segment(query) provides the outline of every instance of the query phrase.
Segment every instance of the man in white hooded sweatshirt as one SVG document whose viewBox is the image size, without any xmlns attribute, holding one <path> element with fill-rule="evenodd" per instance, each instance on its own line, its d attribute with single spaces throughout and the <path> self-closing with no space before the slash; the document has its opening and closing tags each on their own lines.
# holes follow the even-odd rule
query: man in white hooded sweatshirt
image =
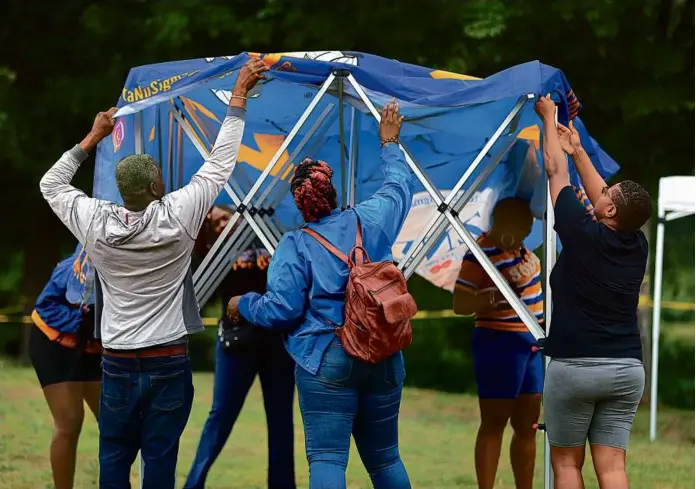
<svg viewBox="0 0 696 489">
<path fill-rule="evenodd" d="M 44 176 L 40 183 L 41 192 L 56 214 L 84 246 L 98 271 L 96 329 L 103 343 L 102 388 L 99 417 L 100 437 L 99 452 L 101 489 L 128 489 L 131 466 L 140 450 L 145 466 L 143 484 L 144 489 L 173 489 L 180 437 L 188 420 L 193 398 L 192 376 L 188 356 L 187 335 L 203 330 L 191 275 L 191 253 L 199 230 L 210 208 L 234 169 L 243 134 L 247 93 L 268 69 L 260 59 L 252 59 L 240 70 L 230 103 L 212 152 L 188 185 L 165 196 L 161 171 L 156 161 L 147 154 L 127 156 L 116 167 L 116 180 L 124 205 L 93 199 L 69 184 L 81 163 L 103 138 L 112 133 L 114 109 L 98 115 L 91 131 L 80 144 L 64 154 Z"/>
</svg>

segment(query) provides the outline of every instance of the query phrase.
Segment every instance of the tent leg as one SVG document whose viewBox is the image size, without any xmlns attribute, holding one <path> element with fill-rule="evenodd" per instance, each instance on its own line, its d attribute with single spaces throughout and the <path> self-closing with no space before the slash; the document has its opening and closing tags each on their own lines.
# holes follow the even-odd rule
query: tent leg
<svg viewBox="0 0 696 489">
<path fill-rule="evenodd" d="M 234 261 L 240 254 L 244 250 L 250 247 L 254 239 L 254 232 L 249 228 L 247 228 L 237 243 L 238 243 L 227 255 L 222 266 L 214 270 L 210 282 L 205 284 L 201 289 L 202 291 L 200 295 L 197 294 L 197 299 L 201 308 L 210 299 L 228 274 Z"/>
<path fill-rule="evenodd" d="M 546 206 L 544 224 L 544 244 L 543 248 L 544 254 L 543 282 L 544 292 L 544 315 L 546 327 L 546 336 L 550 333 L 552 306 L 552 296 L 550 284 L 550 274 L 556 262 L 557 250 L 557 238 L 554 230 L 555 216 L 549 190 L 548 179 L 545 172 L 544 173 L 546 200 Z M 550 455 L 550 447 L 548 437 L 548 432 L 544 429 L 544 489 L 553 489 L 554 483 Z M 546 373 L 550 361 L 549 357 L 544 356 L 544 373 Z"/>
<path fill-rule="evenodd" d="M 358 156 L 360 123 L 360 113 L 353 106 L 351 109 L 351 124 L 349 146 L 350 144 L 348 186 L 348 207 L 355 207 L 356 195 L 356 177 Z"/>
<path fill-rule="evenodd" d="M 407 163 L 418 179 L 433 199 L 438 207 L 445 206 L 444 215 L 481 265 L 516 313 L 536 339 L 542 339 L 545 335 L 543 330 L 539 325 L 536 318 L 516 294 L 508 283 L 468 231 L 454 211 L 445 203 L 441 193 L 432 184 L 424 173 L 403 146 L 400 144 Z M 375 107 L 362 88 L 350 74 L 348 79 L 375 119 L 379 122 L 380 116 Z"/>
<path fill-rule="evenodd" d="M 434 216 L 425 228 L 426 232 L 422 233 L 416 242 L 416 246 L 412 248 L 399 265 L 407 279 L 411 277 L 423 259 L 438 242 L 441 235 L 447 230 L 448 222 L 446 218 L 440 213 Z M 515 137 L 505 136 L 505 143 L 491 156 L 483 169 L 476 177 L 469 187 L 461 194 L 451 208 L 459 214 L 468 203 L 488 177 L 495 169 L 504 155 L 514 143 L 516 139 Z"/>
<path fill-rule="evenodd" d="M 242 205 L 242 201 L 233 190 L 228 182 L 224 184 L 224 189 L 232 199 L 233 203 L 237 206 L 238 212 L 234 215 L 237 216 L 241 213 L 245 215 L 250 225 L 257 234 L 267 249 L 272 252 L 277 244 L 272 242 L 268 237 L 270 231 L 266 228 L 265 223 L 262 225 L 257 222 L 246 207 Z M 178 123 L 180 128 L 186 133 L 192 143 L 197 149 L 202 156 L 207 157 L 209 153 L 208 149 L 204 145 L 202 141 L 196 136 L 194 131 L 188 121 L 184 119 L 178 111 L 174 110 L 173 114 Z M 194 277 L 194 284 L 197 282 Z"/>
<path fill-rule="evenodd" d="M 262 194 L 256 202 L 256 205 L 260 207 L 268 197 L 275 186 L 281 179 L 288 166 L 294 161 L 315 133 L 319 135 L 320 140 L 329 128 L 330 124 L 323 124 L 326 119 L 333 110 L 333 106 L 329 106 L 323 111 L 300 143 L 289 157 L 283 170 L 277 173 L 275 178 Z M 230 249 L 234 244 L 239 235 L 236 230 L 232 239 L 227 240 L 218 256 L 215 256 L 213 262 L 208 264 L 207 269 L 201 270 L 205 262 L 205 259 L 196 272 L 199 276 L 199 280 L 194 282 L 197 297 L 203 297 L 206 284 L 209 282 L 209 277 L 225 258 L 228 254 Z M 225 239 L 225 233 L 223 232 L 211 249 L 206 257 L 211 255 L 218 243 Z M 282 198 L 282 189 L 279 190 L 277 199 L 273 205 L 277 204 Z M 247 223 L 249 219 L 245 219 L 240 224 L 239 233 Z M 318 149 L 319 145 L 315 143 L 310 150 L 310 154 Z M 205 148 L 201 155 L 206 156 Z M 316 131 L 321 127 L 320 132 Z M 273 209 L 272 205 L 268 210 Z"/>
<path fill-rule="evenodd" d="M 651 381 L 650 406 L 650 440 L 655 441 L 657 433 L 656 419 L 657 415 L 658 393 L 658 363 L 660 332 L 661 312 L 662 284 L 663 261 L 664 249 L 664 236 L 665 214 L 664 209 L 658 208 L 658 220 L 656 238 L 656 246 L 654 272 L 652 335 Z"/>
<path fill-rule="evenodd" d="M 442 213 L 448 209 L 452 208 L 452 204 L 465 184 L 474 174 L 504 132 L 512 123 L 527 101 L 531 99 L 533 95 L 529 95 L 520 98 L 484 146 L 479 152 L 442 203 L 438 205 L 439 215 L 434 216 L 425 228 L 416 242 L 417 243 L 401 261 L 399 266 L 402 270 L 407 269 L 409 277 L 422 259 L 430 250 L 445 228 L 436 235 L 432 232 L 440 222 L 447 222 Z M 486 175 L 482 178 L 477 178 L 476 183 L 470 186 L 465 193 L 466 197 L 461 198 L 457 206 L 461 209 L 474 194 L 478 187 L 495 167 L 504 154 L 502 151 L 497 153 L 496 158 L 491 158 L 491 166 L 486 168 L 482 174 Z M 505 152 L 515 140 L 511 138 L 510 144 L 505 146 Z"/>
<path fill-rule="evenodd" d="M 330 127 L 330 124 L 324 124 L 324 121 L 332 114 L 335 109 L 335 105 L 329 104 L 322 112 L 310 129 L 287 160 L 286 164 L 282 170 L 278 172 L 275 179 L 266 187 L 259 198 L 259 202 L 264 202 L 268 196 L 279 182 L 282 181 L 282 176 L 298 157 L 311 138 L 316 134 L 319 139 L 309 148 L 308 153 L 315 153 L 318 149 L 318 143 L 324 136 Z"/>
<path fill-rule="evenodd" d="M 194 287 L 200 308 L 204 305 L 222 281 L 230 271 L 229 263 L 253 243 L 255 234 L 251 228 L 247 227 L 248 221 L 244 218 L 239 224 L 208 268 L 200 281 Z M 283 188 L 277 189 L 277 197 L 282 198 Z"/>
<path fill-rule="evenodd" d="M 248 211 L 250 216 L 254 219 L 259 227 L 263 229 L 265 237 L 271 242 L 273 248 L 277 247 L 279 241 L 279 237 L 277 237 L 276 232 L 272 227 L 274 223 L 266 222 L 259 213 L 259 209 L 252 204 Z M 236 167 L 237 175 L 241 178 L 231 178 L 228 184 L 237 196 L 245 193 L 239 181 L 237 180 L 243 180 L 250 184 L 251 187 L 252 182 L 241 167 Z M 234 205 L 239 205 L 236 201 Z M 229 195 L 229 189 L 225 189 L 227 190 Z"/>
<path fill-rule="evenodd" d="M 345 209 L 347 204 L 347 197 L 346 193 L 347 189 L 346 178 L 345 163 L 344 118 L 344 76 L 340 75 L 337 76 L 338 86 L 339 116 L 339 142 L 341 178 L 341 207 Z"/>
<path fill-rule="evenodd" d="M 135 133 L 134 137 L 135 147 L 135 154 L 142 154 L 144 149 L 143 146 L 142 121 L 143 113 L 139 112 L 134 115 L 134 129 Z M 140 453 L 138 457 L 139 461 L 139 488 L 142 489 L 143 485 L 144 475 L 144 461 L 142 457 L 142 453 Z"/>
<path fill-rule="evenodd" d="M 256 194 L 265 180 L 294 139 L 301 128 L 307 120 L 334 81 L 335 77 L 332 73 L 324 83 L 296 124 L 285 139 L 271 160 L 241 203 L 245 208 L 249 204 Z M 195 284 L 200 280 L 201 276 L 239 219 L 241 213 L 237 212 L 232 217 L 206 256 L 194 275 L 193 279 Z M 269 252 L 273 253 L 273 249 L 269 249 Z"/>
</svg>

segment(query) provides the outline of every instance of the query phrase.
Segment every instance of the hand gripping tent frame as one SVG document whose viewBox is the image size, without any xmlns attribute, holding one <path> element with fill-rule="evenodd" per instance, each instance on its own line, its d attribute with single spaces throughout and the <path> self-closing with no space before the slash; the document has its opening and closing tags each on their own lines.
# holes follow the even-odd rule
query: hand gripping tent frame
<svg viewBox="0 0 696 489">
<path fill-rule="evenodd" d="M 661 178 L 659 182 L 658 199 L 658 217 L 654 272 L 652 335 L 650 414 L 650 438 L 653 442 L 657 436 L 657 414 L 658 392 L 659 349 L 661 314 L 662 284 L 664 249 L 664 227 L 667 222 L 694 214 L 696 210 L 696 176 L 671 176 Z"/>
<path fill-rule="evenodd" d="M 542 347 L 546 333 L 476 242 L 470 227 L 459 214 L 482 187 L 503 187 L 513 194 L 519 189 L 520 166 L 508 156 L 515 145 L 531 143 L 521 136 L 525 132 L 538 135 L 538 119 L 532 110 L 537 94 L 552 93 L 559 104 L 558 116 L 562 123 L 575 116 L 579 107 L 561 71 L 532 61 L 483 80 L 402 63 L 361 53 L 325 52 L 317 53 L 285 53 L 261 56 L 272 68 L 259 96 L 252 96 L 248 102 L 247 125 L 238 163 L 220 199 L 233 205 L 235 213 L 194 274 L 194 286 L 201 306 L 207 301 L 230 269 L 230 263 L 257 238 L 273 254 L 284 231 L 298 225 L 292 200 L 288 198 L 288 178 L 295 164 L 305 157 L 321 158 L 333 164 L 335 181 L 344 207 L 354 206 L 378 189 L 381 179 L 376 155 L 380 144 L 376 136 L 380 108 L 393 97 L 399 101 L 405 119 L 400 146 L 417 181 L 416 189 L 427 193 L 438 211 L 404 250 L 398 266 L 410 278 L 428 252 L 438 247 L 444 232 L 451 230 L 471 251 Z M 94 196 L 120 202 L 112 173 L 118 159 L 133 152 L 149 152 L 159 160 L 169 192 L 185 184 L 212 148 L 215 130 L 210 121 L 220 122 L 226 101 L 239 69 L 252 54 L 153 65 L 132 70 L 118 104 L 118 121 L 112 138 L 99 145 Z M 551 307 L 548 278 L 556 256 L 556 238 L 553 229 L 553 213 L 542 211 L 544 234 L 535 238 L 545 249 L 544 272 L 547 331 Z M 610 175 L 619 167 L 594 144 L 590 156 L 603 175 Z M 542 177 L 534 186 L 542 189 L 542 207 L 548 206 L 547 183 Z M 544 487 L 552 486 L 548 454 L 546 449 Z M 271 139 L 277 144 L 268 152 Z M 590 138 L 582 127 L 582 137 Z M 440 189 L 448 189 L 446 197 Z"/>
</svg>

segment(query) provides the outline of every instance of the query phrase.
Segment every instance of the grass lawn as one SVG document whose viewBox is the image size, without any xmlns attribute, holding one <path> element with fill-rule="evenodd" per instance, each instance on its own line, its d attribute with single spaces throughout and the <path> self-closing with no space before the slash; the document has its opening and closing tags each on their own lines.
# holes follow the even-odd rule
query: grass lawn
<svg viewBox="0 0 696 489">
<path fill-rule="evenodd" d="M 476 399 L 470 396 L 447 394 L 409 388 L 405 393 L 401 417 L 401 451 L 414 486 L 418 488 L 476 488 L 472 449 L 478 420 Z M 51 418 L 32 370 L 11 365 L 0 361 L 0 488 L 15 489 L 47 489 L 52 487 L 48 457 L 48 447 L 52 432 Z M 648 441 L 648 409 L 641 409 L 635 425 L 629 457 L 629 471 L 633 489 L 673 489 L 694 487 L 694 413 L 663 408 L 659 414 L 660 440 L 653 444 Z M 246 405 L 231 437 L 208 479 L 208 488 L 265 488 L 266 472 L 266 427 L 259 388 L 257 384 L 248 397 Z M 211 404 L 212 374 L 202 373 L 195 376 L 196 396 L 191 417 L 182 439 L 178 471 L 179 488 L 183 482 L 194 454 L 200 432 Z M 91 416 L 86 421 L 80 441 L 76 488 L 97 488 L 97 426 Z M 296 421 L 296 462 L 298 487 L 307 487 L 308 470 L 304 456 L 303 437 L 298 411 Z M 357 455 L 353 450 L 348 470 L 348 487 L 354 489 L 371 487 Z M 514 487 L 505 447 L 498 478 L 497 489 Z M 543 487 L 542 440 L 539 436 L 536 487 Z M 597 488 L 596 481 L 590 470 L 592 460 L 588 457 L 587 488 Z M 134 485 L 138 474 L 134 469 L 133 478 Z"/>
</svg>

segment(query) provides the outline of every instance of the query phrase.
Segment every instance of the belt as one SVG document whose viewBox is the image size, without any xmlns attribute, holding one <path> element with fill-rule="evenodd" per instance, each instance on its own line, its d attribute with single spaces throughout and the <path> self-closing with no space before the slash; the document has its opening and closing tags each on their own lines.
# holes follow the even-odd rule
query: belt
<svg viewBox="0 0 696 489">
<path fill-rule="evenodd" d="M 108 356 L 122 358 L 150 358 L 185 355 L 187 354 L 187 345 L 173 345 L 175 346 L 157 347 L 146 349 L 140 351 L 120 352 L 105 349 L 103 352 L 103 356 Z"/>
</svg>

